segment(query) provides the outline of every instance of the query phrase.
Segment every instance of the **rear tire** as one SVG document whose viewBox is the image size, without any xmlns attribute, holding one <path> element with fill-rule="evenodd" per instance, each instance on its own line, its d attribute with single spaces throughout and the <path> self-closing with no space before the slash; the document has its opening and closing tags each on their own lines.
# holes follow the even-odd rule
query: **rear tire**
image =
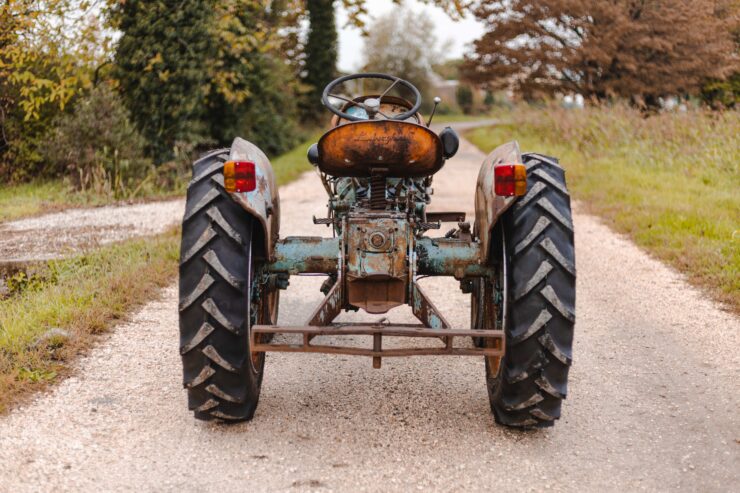
<svg viewBox="0 0 740 493">
<path fill-rule="evenodd" d="M 227 149 L 210 152 L 194 163 L 192 180 L 188 188 L 185 215 L 183 219 L 179 283 L 180 349 L 183 366 L 184 385 L 188 393 L 188 406 L 197 419 L 208 420 L 243 421 L 253 418 L 259 397 L 264 365 L 264 352 L 254 356 L 249 348 L 250 328 L 260 316 L 260 307 L 250 306 L 255 264 L 253 256 L 253 220 L 223 189 L 223 165 L 229 155 Z"/>
<path fill-rule="evenodd" d="M 573 226 L 569 195 L 567 191 L 564 172 L 555 159 L 535 154 L 525 154 L 522 159 L 527 168 L 528 190 L 502 217 L 503 233 L 498 240 L 498 252 L 505 251 L 507 276 L 505 316 L 506 352 L 498 370 L 491 368 L 487 357 L 487 384 L 491 407 L 497 422 L 510 426 L 527 428 L 551 426 L 560 417 L 562 400 L 566 398 L 568 372 L 572 362 L 572 349 L 575 318 L 575 259 Z"/>
</svg>

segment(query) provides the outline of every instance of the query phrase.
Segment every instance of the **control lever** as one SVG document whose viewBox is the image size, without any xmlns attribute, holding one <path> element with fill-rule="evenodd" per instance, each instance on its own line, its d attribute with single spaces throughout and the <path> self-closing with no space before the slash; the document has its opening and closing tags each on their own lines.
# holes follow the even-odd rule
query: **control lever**
<svg viewBox="0 0 740 493">
<path fill-rule="evenodd" d="M 442 99 L 438 96 L 434 98 L 434 106 L 432 112 L 426 125 L 428 127 L 430 126 L 433 119 L 435 115 L 437 107 L 441 103 Z"/>
</svg>

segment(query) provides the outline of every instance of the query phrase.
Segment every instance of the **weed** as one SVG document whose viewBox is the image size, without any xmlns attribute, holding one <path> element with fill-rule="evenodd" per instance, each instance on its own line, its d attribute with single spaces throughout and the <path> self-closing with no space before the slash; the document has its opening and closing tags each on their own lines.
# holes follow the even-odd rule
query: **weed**
<svg viewBox="0 0 740 493">
<path fill-rule="evenodd" d="M 51 262 L 39 272 L 32 282 L 23 275 L 15 295 L 0 301 L 0 412 L 20 396 L 47 383 L 68 372 L 68 362 L 93 342 L 95 334 L 103 333 L 116 321 L 125 317 L 134 307 L 150 300 L 160 288 L 168 284 L 176 276 L 179 245 L 179 231 L 172 231 L 156 237 L 131 240 L 121 243 L 107 246 L 78 257 Z"/>
<path fill-rule="evenodd" d="M 508 140 L 518 139 L 523 150 L 559 156 L 568 173 L 568 183 L 575 197 L 585 205 L 588 211 L 602 216 L 611 227 L 630 236 L 638 245 L 687 274 L 692 282 L 711 289 L 717 298 L 728 303 L 733 310 L 740 311 L 740 242 L 736 239 L 740 216 L 740 112 L 715 113 L 696 110 L 656 115 L 648 118 L 625 106 L 573 110 L 551 107 L 543 109 L 517 108 L 506 117 L 510 124 L 472 130 L 468 134 L 471 141 L 486 152 Z"/>
</svg>

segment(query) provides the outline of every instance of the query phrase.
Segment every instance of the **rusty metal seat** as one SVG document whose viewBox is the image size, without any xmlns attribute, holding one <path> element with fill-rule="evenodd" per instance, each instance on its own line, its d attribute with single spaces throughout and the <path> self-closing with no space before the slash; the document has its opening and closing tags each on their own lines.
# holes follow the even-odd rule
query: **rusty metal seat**
<svg viewBox="0 0 740 493">
<path fill-rule="evenodd" d="M 318 159 L 316 163 L 321 171 L 331 176 L 344 177 L 369 177 L 374 174 L 382 174 L 389 177 L 414 178 L 432 175 L 441 169 L 445 160 L 443 143 L 439 136 L 428 128 L 413 122 L 392 120 L 373 120 L 346 123 L 335 127 L 325 133 L 318 142 Z"/>
</svg>

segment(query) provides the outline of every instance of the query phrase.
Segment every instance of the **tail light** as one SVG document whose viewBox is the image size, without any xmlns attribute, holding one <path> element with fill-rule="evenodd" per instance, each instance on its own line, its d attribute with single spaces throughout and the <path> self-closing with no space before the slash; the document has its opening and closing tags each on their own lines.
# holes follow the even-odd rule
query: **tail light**
<svg viewBox="0 0 740 493">
<path fill-rule="evenodd" d="M 255 163 L 246 161 L 229 161 L 224 164 L 224 184 L 226 191 L 231 193 L 238 192 L 248 192 L 256 189 L 256 182 Z"/>
<path fill-rule="evenodd" d="M 522 164 L 505 164 L 494 167 L 495 184 L 494 189 L 496 195 L 508 197 L 513 196 L 522 196 L 526 194 L 527 188 L 527 184 L 526 167 Z"/>
</svg>

